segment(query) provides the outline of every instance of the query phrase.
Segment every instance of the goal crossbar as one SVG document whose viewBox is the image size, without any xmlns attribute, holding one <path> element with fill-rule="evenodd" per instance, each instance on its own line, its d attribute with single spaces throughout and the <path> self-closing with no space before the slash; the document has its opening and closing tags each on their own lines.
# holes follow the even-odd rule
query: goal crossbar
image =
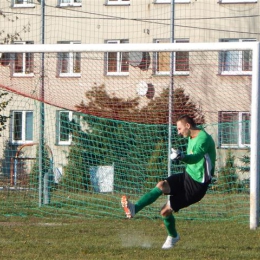
<svg viewBox="0 0 260 260">
<path fill-rule="evenodd" d="M 4 45 L 5 44 L 0 45 L 0 53 L 21 53 L 19 52 L 30 53 L 44 52 L 48 53 L 67 52 L 129 52 L 134 52 L 138 51 L 143 52 L 161 52 L 184 51 L 203 51 L 218 51 L 253 50 L 257 49 L 258 42 L 222 42 L 220 43 L 170 43 L 160 44 L 152 43 L 144 44 L 140 43 L 136 44 L 135 43 L 131 44 L 117 44 L 115 49 L 115 44 L 43 44 L 21 45 L 17 46 L 12 44 Z"/>
</svg>

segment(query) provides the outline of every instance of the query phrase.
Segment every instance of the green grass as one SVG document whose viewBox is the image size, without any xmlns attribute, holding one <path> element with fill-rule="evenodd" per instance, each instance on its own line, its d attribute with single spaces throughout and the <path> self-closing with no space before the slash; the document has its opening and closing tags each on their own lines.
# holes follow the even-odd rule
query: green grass
<svg viewBox="0 0 260 260">
<path fill-rule="evenodd" d="M 136 218 L 129 220 L 124 219 L 124 215 L 120 203 L 121 193 L 104 194 L 83 192 L 68 192 L 64 190 L 56 190 L 51 193 L 51 204 L 38 206 L 38 193 L 33 190 L 12 191 L 4 188 L 0 193 L 0 259 L 14 260 L 19 259 L 34 260 L 38 259 L 47 260 L 51 259 L 74 260 L 104 260 L 108 259 L 115 260 L 178 259 L 182 260 L 189 259 L 207 259 L 211 260 L 218 259 L 222 260 L 229 259 L 235 260 L 240 259 L 260 259 L 260 229 L 253 231 L 249 229 L 249 193 L 223 193 L 216 191 L 209 192 L 202 201 L 180 211 L 176 216 L 177 229 L 181 237 L 175 248 L 167 251 L 160 249 L 167 235 L 159 215 L 159 210 L 166 200 L 164 196 L 148 207 L 139 212 Z M 130 194 L 134 202 L 141 194 Z"/>
<path fill-rule="evenodd" d="M 17 191 L 9 191 L 8 189 L 0 192 L 0 215 L 7 216 L 28 216 L 56 217 L 61 215 L 69 217 L 97 218 L 110 217 L 119 220 L 122 216 L 122 211 L 120 201 L 122 193 L 107 193 L 70 192 L 58 190 L 51 193 L 51 203 L 40 206 L 39 208 L 38 193 L 33 190 Z M 245 193 L 221 193 L 217 192 L 211 193 L 209 192 L 202 201 L 182 210 L 178 217 L 186 220 L 189 219 L 205 221 L 218 220 L 234 220 L 247 223 L 249 218 L 249 194 Z M 160 209 L 166 201 L 166 196 L 161 196 L 156 202 L 143 209 L 138 215 L 139 216 L 152 219 L 157 218 Z M 132 201 L 136 201 L 142 194 L 129 194 Z"/>
<path fill-rule="evenodd" d="M 178 259 L 182 260 L 189 259 L 207 259 L 211 260 L 216 259 L 236 259 L 260 259 L 260 229 L 254 230 L 250 230 L 248 224 L 230 221 L 193 221 L 189 220 L 177 219 L 177 228 L 182 238 L 172 250 L 162 250 L 161 247 L 166 237 L 166 232 L 161 220 L 153 220 L 145 218 L 137 218 L 129 220 L 123 219 L 105 218 L 91 219 L 69 218 L 67 219 L 62 216 L 54 218 L 20 217 L 8 217 L 0 216 L 0 259 L 24 259 L 29 260 L 34 259 L 42 259 L 69 260 L 67 259 L 86 260 L 104 260 L 108 259 L 115 260 L 119 259 L 124 260 L 157 259 Z"/>
</svg>

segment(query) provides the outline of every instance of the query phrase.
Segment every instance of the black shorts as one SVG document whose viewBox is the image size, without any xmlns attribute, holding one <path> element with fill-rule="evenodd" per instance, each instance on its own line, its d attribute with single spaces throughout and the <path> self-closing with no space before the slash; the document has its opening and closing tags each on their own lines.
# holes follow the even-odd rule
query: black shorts
<svg viewBox="0 0 260 260">
<path fill-rule="evenodd" d="M 192 179 L 188 173 L 184 172 L 185 173 L 174 174 L 170 176 L 166 179 L 170 186 L 171 191 L 170 196 L 170 202 L 171 208 L 175 211 L 173 212 L 178 212 L 179 210 L 197 202 L 201 200 L 204 196 L 205 195 L 208 188 L 210 182 L 206 183 L 200 183 Z"/>
</svg>

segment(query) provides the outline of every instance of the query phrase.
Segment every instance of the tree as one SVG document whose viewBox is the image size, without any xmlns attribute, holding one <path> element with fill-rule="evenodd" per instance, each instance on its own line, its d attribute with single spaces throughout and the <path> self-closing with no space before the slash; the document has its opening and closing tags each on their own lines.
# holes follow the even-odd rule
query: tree
<svg viewBox="0 0 260 260">
<path fill-rule="evenodd" d="M 0 42 L 4 44 L 10 44 L 16 41 L 22 41 L 22 35 L 29 32 L 31 27 L 30 22 L 24 23 L 26 24 L 21 24 L 20 18 L 14 13 L 5 12 L 0 5 L 0 22 L 1 26 L 0 33 Z M 10 143 L 6 142 L 4 153 L 4 157 L 2 161 L 2 168 L 4 174 L 6 175 L 10 173 L 10 168 L 11 162 L 10 160 L 16 152 L 13 147 Z M 3 90 L 6 86 L 0 85 L 1 90 L 0 99 L 1 99 L 0 104 L 0 113 L 5 109 L 12 98 L 7 98 L 8 92 L 4 92 Z M 0 53 L 0 65 L 5 66 L 9 66 L 11 57 L 10 53 Z M 6 128 L 7 119 L 11 117 L 0 115 L 0 132 Z M 9 4 L 10 4 L 10 1 L 6 0 Z"/>
<path fill-rule="evenodd" d="M 2 42 L 5 44 L 9 44 L 17 40 L 22 40 L 21 35 L 22 33 L 26 33 L 30 31 L 30 22 L 27 23 L 21 27 L 19 27 L 17 28 L 22 28 L 18 31 L 16 30 L 17 26 L 13 26 L 14 30 L 15 31 L 10 32 L 9 30 L 8 33 L 4 27 L 3 28 L 0 32 L 0 39 L 4 41 Z M 7 14 L 2 10 L 0 8 L 0 23 L 3 24 L 5 23 L 3 21 L 6 20 L 11 23 L 16 23 L 20 25 L 19 18 L 16 14 Z M 8 28 L 10 28 L 9 26 Z M 1 21 L 2 20 L 2 23 Z"/>
<path fill-rule="evenodd" d="M 246 153 L 241 157 L 239 159 L 241 163 L 241 166 L 238 167 L 239 171 L 241 172 L 243 177 L 241 181 L 240 182 L 239 188 L 241 192 L 249 192 L 250 186 L 250 149 L 248 149 Z"/>
<path fill-rule="evenodd" d="M 81 112 L 85 114 L 92 115 L 104 118 L 119 120 L 123 120 L 131 122 L 135 122 L 135 117 L 138 113 L 139 98 L 136 98 L 128 100 L 121 99 L 117 97 L 112 97 L 106 92 L 104 84 L 100 86 L 94 86 L 91 91 L 86 92 L 85 96 L 88 103 L 86 105 L 82 100 L 81 104 L 77 105 L 76 106 L 77 111 Z"/>
<path fill-rule="evenodd" d="M 9 103 L 12 99 L 12 97 L 8 97 L 9 93 L 1 90 L 0 93 L 0 136 L 2 136 L 1 132 L 6 129 L 7 122 L 10 117 L 11 116 L 6 116 L 2 114 L 4 110 L 5 110 Z M 0 159 L 2 171 L 4 172 L 3 169 L 7 167 L 6 166 L 7 163 L 10 167 L 10 162 L 9 165 L 4 158 L 1 161 Z M 5 157 L 5 150 L 3 154 Z"/>
<path fill-rule="evenodd" d="M 58 186 L 67 190 L 75 192 L 81 190 L 87 190 L 89 185 L 89 168 L 87 160 L 88 157 L 86 148 L 89 146 L 87 137 L 87 133 L 78 128 L 76 130 L 74 122 L 71 122 L 70 126 L 73 134 L 73 143 L 70 148 L 68 159 L 68 163 L 64 170 L 64 175 L 61 180 Z"/>
<path fill-rule="evenodd" d="M 248 174 L 249 171 L 250 173 L 250 149 L 248 149 L 247 152 L 247 154 L 245 154 L 240 158 L 238 159 L 241 161 L 242 165 L 238 167 L 239 169 L 242 173 L 243 174 Z"/>
<path fill-rule="evenodd" d="M 9 103 L 12 99 L 12 96 L 11 98 L 7 98 L 8 92 L 2 92 L 1 90 L 0 95 L 0 113 L 2 113 L 6 108 Z M 1 133 L 5 128 L 6 130 L 6 127 L 7 119 L 11 117 L 9 116 L 5 116 L 0 114 L 0 135 L 1 137 Z"/>
<path fill-rule="evenodd" d="M 145 107 L 139 108 L 139 98 L 135 98 L 126 100 L 116 97 L 110 97 L 106 91 L 104 85 L 100 86 L 96 86 L 90 91 L 86 93 L 86 97 L 87 101 L 75 106 L 78 111 L 85 114 L 83 120 L 87 122 L 88 128 L 85 132 L 81 128 L 75 127 L 71 128 L 73 139 L 73 143 L 70 148 L 68 159 L 68 163 L 65 173 L 64 182 L 69 183 L 76 189 L 89 189 L 90 180 L 89 171 L 89 167 L 100 165 L 110 165 L 114 163 L 115 171 L 115 185 L 116 189 L 122 189 L 127 186 L 130 189 L 140 190 L 144 187 L 153 186 L 160 178 L 166 174 L 167 170 L 168 122 L 168 90 L 166 89 L 162 92 L 160 96 L 150 101 Z M 175 123 L 177 117 L 185 112 L 199 121 L 199 123 L 204 123 L 204 118 L 202 113 L 191 100 L 189 96 L 185 94 L 183 89 L 179 88 L 174 91 L 174 102 L 173 123 Z M 184 144 L 182 139 L 178 138 L 175 130 L 173 128 L 173 140 L 178 147 Z"/>
<path fill-rule="evenodd" d="M 30 26 L 31 28 L 30 22 L 28 22 L 22 26 L 20 24 L 19 18 L 16 14 L 12 14 L 6 13 L 2 10 L 0 8 L 0 23 L 1 25 L 5 24 L 5 20 L 9 23 L 13 23 L 14 24 L 13 29 L 9 29 L 12 27 L 8 26 L 8 27 L 3 26 L 2 28 L 3 28 L 0 32 L 0 39 L 3 44 L 10 44 L 14 42 L 15 41 L 22 41 L 22 37 L 21 35 L 25 33 L 30 32 Z M 10 54 L 8 53 L 3 53 L 0 57 L 0 63 L 4 66 L 5 66 L 9 65 L 10 59 Z M 7 27 L 10 32 L 6 30 Z M 18 32 L 17 28 L 20 28 Z"/>
<path fill-rule="evenodd" d="M 105 118 L 148 124 L 167 124 L 169 120 L 169 88 L 164 89 L 160 95 L 152 100 L 145 106 L 139 109 L 139 98 L 135 98 L 126 100 L 115 97 L 110 97 L 106 91 L 104 85 L 100 86 L 94 86 L 92 90 L 87 92 L 86 95 L 87 103 L 82 101 L 80 105 L 76 105 L 77 111 L 88 114 Z M 177 119 L 180 115 L 187 114 L 195 119 L 198 124 L 203 124 L 205 121 L 202 111 L 197 107 L 195 103 L 191 101 L 189 95 L 185 94 L 183 88 L 175 88 L 173 96 L 173 110 L 172 121 L 174 125 Z"/>
<path fill-rule="evenodd" d="M 231 149 L 228 149 L 227 154 L 225 165 L 219 169 L 219 174 L 217 182 L 217 189 L 226 193 L 233 193 L 237 192 L 238 184 L 238 177 L 236 173 L 235 158 L 235 157 L 232 153 Z"/>
<path fill-rule="evenodd" d="M 143 107 L 140 111 L 141 121 L 145 116 L 145 123 L 156 124 L 168 124 L 169 120 L 169 88 L 163 90 L 163 92 L 157 97 L 152 100 L 147 106 Z M 184 89 L 182 88 L 176 88 L 173 93 L 172 111 L 172 121 L 174 125 L 179 116 L 186 114 L 190 116 L 195 119 L 198 124 L 202 124 L 205 122 L 203 113 L 190 98 L 189 95 L 185 94 Z"/>
</svg>

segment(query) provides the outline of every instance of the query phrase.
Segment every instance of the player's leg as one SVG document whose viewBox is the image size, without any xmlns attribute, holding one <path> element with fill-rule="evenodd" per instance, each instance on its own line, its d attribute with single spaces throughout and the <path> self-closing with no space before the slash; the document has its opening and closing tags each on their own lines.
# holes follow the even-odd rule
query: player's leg
<svg viewBox="0 0 260 260">
<path fill-rule="evenodd" d="M 170 192 L 170 188 L 167 182 L 168 181 L 161 181 L 156 185 L 157 186 L 144 195 L 134 204 L 129 201 L 126 196 L 124 196 L 121 198 L 121 202 L 122 206 L 124 209 L 127 218 L 131 218 L 135 216 L 134 215 L 140 211 L 145 207 L 151 204 L 157 200 L 163 193 L 166 194 L 168 194 Z"/>
<path fill-rule="evenodd" d="M 154 188 L 149 192 L 144 195 L 136 202 L 135 206 L 136 210 L 136 213 L 143 209 L 145 207 L 151 204 L 157 200 L 162 194 L 167 194 L 170 192 L 170 188 L 166 180 L 165 180 L 157 183 L 156 187 Z"/>
<path fill-rule="evenodd" d="M 170 205 L 170 201 L 168 201 L 164 206 L 161 211 L 161 216 L 162 214 L 164 224 L 166 228 L 168 235 L 165 242 L 162 247 L 164 249 L 169 249 L 171 248 L 179 241 L 180 237 L 177 232 L 175 224 L 175 219 L 172 213 L 173 211 Z"/>
<path fill-rule="evenodd" d="M 182 172 L 178 174 L 174 174 L 170 176 L 167 178 L 167 182 L 170 186 L 170 190 L 169 194 L 171 195 L 169 199 L 162 209 L 161 212 L 162 218 L 163 216 L 163 221 L 167 231 L 168 235 L 164 244 L 162 247 L 164 249 L 169 249 L 171 248 L 179 241 L 180 237 L 178 233 L 177 232 L 175 224 L 175 219 L 172 213 L 174 212 L 178 212 L 182 205 L 182 203 L 185 198 L 184 182 L 185 176 Z"/>
<path fill-rule="evenodd" d="M 170 199 L 166 205 L 165 205 L 161 211 L 161 215 L 163 216 L 164 223 L 167 230 L 168 234 L 167 238 L 162 248 L 165 249 L 169 249 L 173 247 L 177 243 L 180 238 L 176 230 L 175 225 L 175 219 L 171 212 L 177 212 L 181 209 L 186 207 L 199 201 L 202 199 L 206 192 L 208 187 L 208 183 L 204 184 L 194 181 L 185 171 L 183 174 L 178 174 L 170 176 L 167 180 L 170 186 L 171 191 L 170 194 Z"/>
</svg>

